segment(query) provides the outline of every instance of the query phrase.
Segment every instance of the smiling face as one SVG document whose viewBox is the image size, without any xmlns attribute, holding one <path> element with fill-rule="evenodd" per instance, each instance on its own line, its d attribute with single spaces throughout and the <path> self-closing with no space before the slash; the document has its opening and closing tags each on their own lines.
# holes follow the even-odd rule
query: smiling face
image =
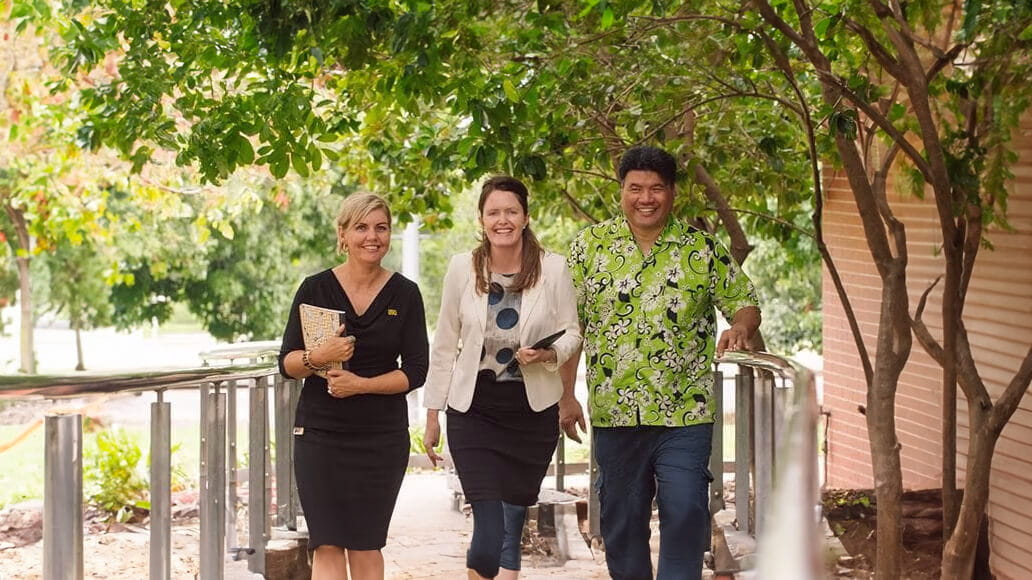
<svg viewBox="0 0 1032 580">
<path fill-rule="evenodd" d="M 529 219 L 517 195 L 511 192 L 503 190 L 493 190 L 485 198 L 480 218 L 485 234 L 492 248 L 502 248 L 517 247 L 521 245 L 523 230 L 527 226 Z"/>
<path fill-rule="evenodd" d="M 673 207 L 674 195 L 673 186 L 666 184 L 657 172 L 644 170 L 632 170 L 625 175 L 621 188 L 621 209 L 627 218 L 633 234 L 647 238 L 656 238 L 666 225 Z"/>
<path fill-rule="evenodd" d="M 391 228 L 390 221 L 386 213 L 380 209 L 374 209 L 363 218 L 354 222 L 347 229 L 339 228 L 338 233 L 350 259 L 370 263 L 378 264 L 390 249 Z"/>
</svg>

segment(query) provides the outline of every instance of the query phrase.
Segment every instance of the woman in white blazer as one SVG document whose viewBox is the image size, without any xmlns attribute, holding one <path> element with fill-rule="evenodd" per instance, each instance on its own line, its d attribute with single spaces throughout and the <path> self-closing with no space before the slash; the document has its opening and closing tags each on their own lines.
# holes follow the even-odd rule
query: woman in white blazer
<svg viewBox="0 0 1032 580">
<path fill-rule="evenodd" d="M 468 578 L 477 580 L 485 578 L 515 579 L 520 568 L 520 542 L 527 506 L 534 504 L 558 440 L 560 408 L 564 424 L 583 423 L 583 414 L 572 392 L 572 383 L 565 392 L 558 368 L 579 351 L 581 337 L 572 282 L 564 257 L 544 251 L 529 227 L 527 187 L 514 177 L 496 176 L 483 183 L 478 205 L 483 234 L 481 244 L 472 252 L 453 256 L 445 277 L 440 314 L 432 349 L 430 369 L 424 392 L 427 420 L 424 443 L 434 465 L 441 459 L 434 450 L 440 438 L 439 412 L 444 409 L 448 416 L 448 445 L 467 499 L 473 508 L 474 531 L 467 557 Z"/>
</svg>

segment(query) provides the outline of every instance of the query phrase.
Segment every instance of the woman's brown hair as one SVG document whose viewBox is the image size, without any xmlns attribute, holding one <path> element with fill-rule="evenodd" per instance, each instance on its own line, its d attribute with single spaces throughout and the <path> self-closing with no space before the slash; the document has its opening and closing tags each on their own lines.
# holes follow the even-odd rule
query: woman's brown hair
<svg viewBox="0 0 1032 580">
<path fill-rule="evenodd" d="M 522 247 L 521 266 L 508 289 L 513 292 L 520 292 L 535 285 L 539 280 L 541 268 L 541 258 L 544 251 L 528 224 L 522 232 Z M 490 178 L 483 183 L 478 203 L 478 208 L 481 219 L 486 200 L 493 191 L 505 191 L 514 193 L 525 213 L 529 218 L 528 201 L 529 189 L 519 180 L 510 176 L 501 175 Z M 473 250 L 473 268 L 475 275 L 477 293 L 484 294 L 489 293 L 490 275 L 490 243 L 486 234 L 482 234 L 480 245 Z"/>
</svg>

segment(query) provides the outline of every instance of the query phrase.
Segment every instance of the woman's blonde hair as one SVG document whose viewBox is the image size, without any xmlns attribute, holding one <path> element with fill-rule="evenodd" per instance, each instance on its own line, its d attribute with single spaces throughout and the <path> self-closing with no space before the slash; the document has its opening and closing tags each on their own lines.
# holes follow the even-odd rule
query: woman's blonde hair
<svg viewBox="0 0 1032 580">
<path fill-rule="evenodd" d="M 386 215 L 389 225 L 392 219 L 390 209 L 386 201 L 381 196 L 367 192 L 355 192 L 346 197 L 341 204 L 336 218 L 337 230 L 337 252 L 342 254 L 347 252 L 344 246 L 343 238 L 340 233 L 347 230 L 355 223 L 363 219 L 375 210 L 382 210 Z"/>
</svg>

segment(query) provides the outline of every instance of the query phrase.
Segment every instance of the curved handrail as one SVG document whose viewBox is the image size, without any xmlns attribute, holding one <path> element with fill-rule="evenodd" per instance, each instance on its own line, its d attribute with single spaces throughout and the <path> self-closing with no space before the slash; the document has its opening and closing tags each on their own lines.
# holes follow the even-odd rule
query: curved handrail
<svg viewBox="0 0 1032 580">
<path fill-rule="evenodd" d="M 194 388 L 205 383 L 251 378 L 276 371 L 275 363 L 266 362 L 255 364 L 147 371 L 129 371 L 121 373 L 82 373 L 74 375 L 0 375 L 0 399 L 49 398 L 66 398 L 86 395 L 144 391 L 163 389 Z"/>
<path fill-rule="evenodd" d="M 200 358 L 207 363 L 214 360 L 259 359 L 266 357 L 275 357 L 279 355 L 281 343 L 277 341 L 258 341 L 237 343 L 219 346 L 199 353 Z"/>
<path fill-rule="evenodd" d="M 817 460 L 817 427 L 819 415 L 814 374 L 810 369 L 792 360 L 765 352 L 748 353 L 732 352 L 719 359 L 719 363 L 736 364 L 769 371 L 793 382 L 791 397 L 783 410 L 784 419 L 780 439 L 777 443 L 777 452 L 771 508 L 766 518 L 767 524 L 758 539 L 757 577 L 765 579 L 814 579 L 827 577 L 821 556 L 818 508 L 820 500 L 819 479 Z"/>
</svg>

